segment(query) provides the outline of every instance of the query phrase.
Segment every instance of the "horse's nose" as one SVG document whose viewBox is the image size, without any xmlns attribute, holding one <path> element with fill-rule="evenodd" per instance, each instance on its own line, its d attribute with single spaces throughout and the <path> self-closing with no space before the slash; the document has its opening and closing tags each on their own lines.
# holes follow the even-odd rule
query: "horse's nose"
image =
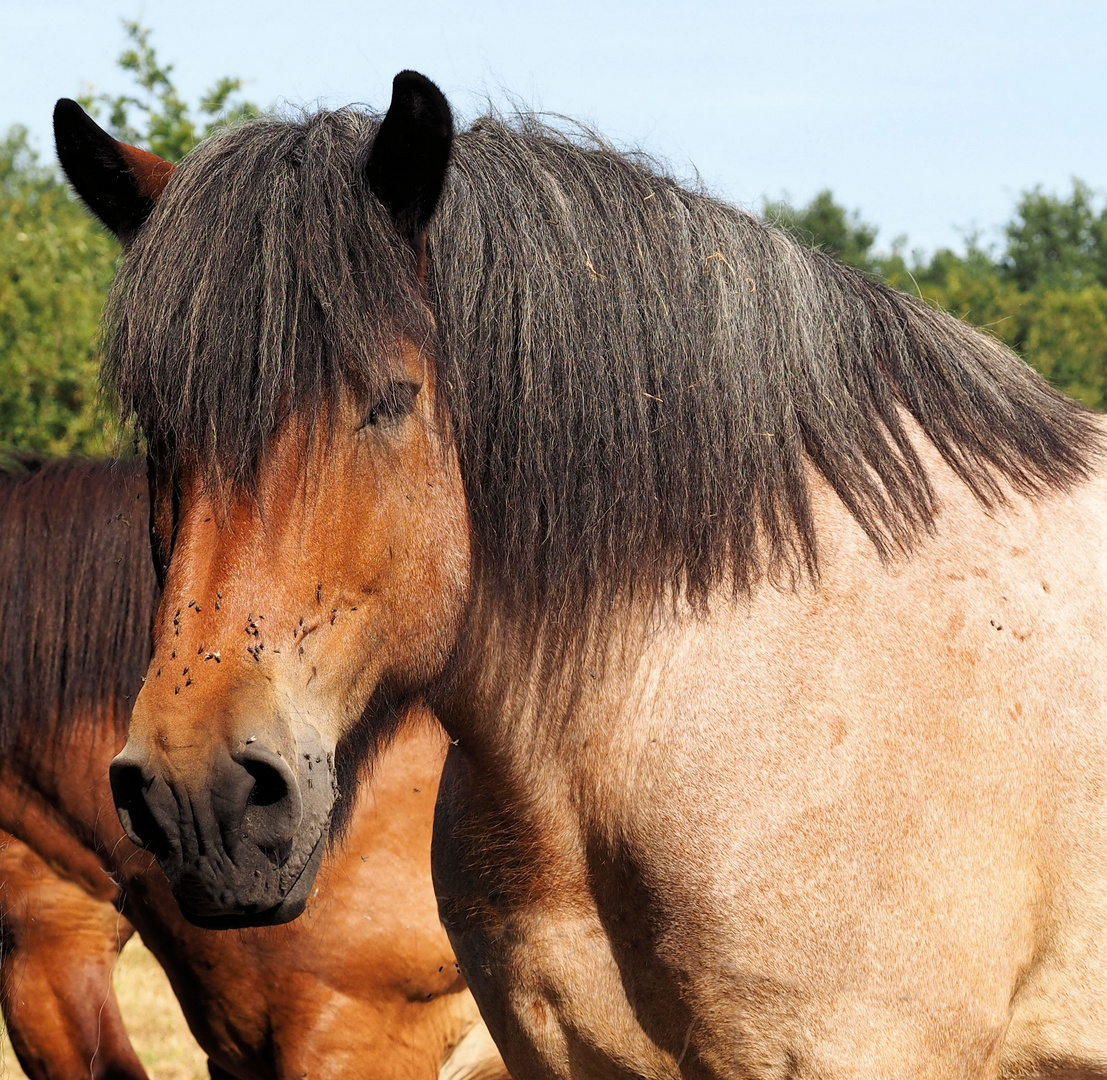
<svg viewBox="0 0 1107 1080">
<path fill-rule="evenodd" d="M 136 844 L 151 851 L 160 859 L 168 856 L 174 844 L 171 838 L 178 837 L 177 805 L 165 781 L 148 769 L 144 756 L 127 745 L 113 760 L 109 769 L 110 784 L 119 819 L 127 836 Z"/>
<path fill-rule="evenodd" d="M 206 853 L 215 845 L 231 855 L 243 842 L 265 850 L 279 849 L 293 838 L 303 819 L 302 795 L 296 777 L 282 754 L 252 740 L 232 755 L 223 749 L 198 787 L 209 787 L 206 798 L 183 788 L 181 778 L 168 782 L 153 769 L 143 751 L 126 746 L 110 765 L 110 780 L 118 815 L 128 838 L 163 859 L 175 854 Z"/>
<path fill-rule="evenodd" d="M 131 732 L 131 739 L 111 764 L 110 779 L 119 818 L 130 839 L 155 854 L 185 918 L 208 928 L 287 922 L 302 911 L 321 860 L 335 796 L 333 749 L 311 725 L 301 724 L 294 735 L 286 729 L 282 741 L 267 745 L 254 737 L 214 731 L 214 723 L 184 744 L 171 744 L 167 737 Z"/>
<path fill-rule="evenodd" d="M 244 749 L 232 755 L 234 761 L 249 774 L 253 781 L 243 816 L 243 834 L 260 847 L 267 848 L 277 847 L 290 842 L 303 820 L 303 802 L 300 786 L 290 766 L 281 754 L 253 741 L 245 744 Z"/>
</svg>

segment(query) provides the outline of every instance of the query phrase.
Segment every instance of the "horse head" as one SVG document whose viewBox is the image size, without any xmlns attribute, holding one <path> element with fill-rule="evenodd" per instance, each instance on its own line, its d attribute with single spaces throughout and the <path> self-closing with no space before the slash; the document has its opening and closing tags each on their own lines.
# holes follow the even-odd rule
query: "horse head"
<svg viewBox="0 0 1107 1080">
<path fill-rule="evenodd" d="M 155 623 L 153 657 L 134 711 L 128 742 L 111 766 L 112 789 L 121 821 L 131 838 L 156 854 L 187 917 L 204 926 L 287 922 L 303 910 L 324 851 L 337 798 L 349 800 L 366 743 L 387 733 L 386 716 L 443 667 L 465 607 L 469 585 L 469 521 L 445 411 L 437 399 L 435 359 L 428 337 L 383 316 L 374 356 L 352 358 L 374 374 L 360 384 L 336 384 L 304 405 L 302 369 L 279 390 L 278 417 L 255 448 L 247 476 L 197 447 L 163 440 L 156 418 L 144 417 L 152 492 L 152 537 L 165 588 Z M 426 273 L 425 230 L 443 187 L 452 136 L 450 108 L 437 88 L 422 76 L 406 71 L 395 79 L 393 102 L 370 144 L 352 154 L 336 203 L 326 192 L 314 203 L 296 150 L 273 166 L 274 203 L 296 203 L 283 220 L 324 231 L 345 211 L 377 222 L 395 267 L 376 267 L 409 291 L 408 306 L 418 307 Z M 72 103 L 62 102 L 54 115 L 59 157 L 79 196 L 125 244 L 127 269 L 138 272 L 176 235 L 173 222 L 219 219 L 206 180 L 189 187 L 190 161 L 179 168 L 113 140 Z M 319 268 L 334 256 L 333 244 L 300 260 L 295 291 L 313 313 L 334 304 L 329 288 L 358 287 L 346 264 Z M 243 225 L 259 242 L 243 254 L 244 276 L 265 274 L 274 248 L 298 238 L 269 234 L 263 221 Z M 221 270 L 205 265 L 194 276 L 189 303 L 218 277 Z M 206 257 L 182 239 L 181 266 Z M 227 365 L 250 362 L 229 345 L 220 354 Z M 131 350 L 142 351 L 131 326 L 119 330 Z M 173 287 L 162 277 L 147 286 L 154 292 Z M 357 348 L 357 334 L 334 349 Z"/>
</svg>

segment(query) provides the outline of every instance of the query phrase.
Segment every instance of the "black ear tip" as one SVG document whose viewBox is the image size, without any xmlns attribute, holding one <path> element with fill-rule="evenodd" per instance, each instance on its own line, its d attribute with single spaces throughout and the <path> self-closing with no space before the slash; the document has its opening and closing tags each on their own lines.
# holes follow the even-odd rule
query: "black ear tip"
<svg viewBox="0 0 1107 1080">
<path fill-rule="evenodd" d="M 67 98 L 61 98 L 56 103 L 53 115 L 53 125 L 56 145 L 60 154 L 72 144 L 86 141 L 91 137 L 105 135 L 96 123 L 77 102 Z"/>
<path fill-rule="evenodd" d="M 424 122 L 435 120 L 452 125 L 452 114 L 446 97 L 435 83 L 424 75 L 413 70 L 408 69 L 400 72 L 393 79 L 392 106 L 401 105 L 416 118 Z"/>
<path fill-rule="evenodd" d="M 393 91 L 424 92 L 434 96 L 441 96 L 441 92 L 434 82 L 424 75 L 411 69 L 406 69 L 399 72 L 393 79 Z"/>
<path fill-rule="evenodd" d="M 67 125 L 86 117 L 84 111 L 77 102 L 67 98 L 60 98 L 56 103 L 53 113 L 53 122 L 56 133 L 60 125 Z"/>
</svg>

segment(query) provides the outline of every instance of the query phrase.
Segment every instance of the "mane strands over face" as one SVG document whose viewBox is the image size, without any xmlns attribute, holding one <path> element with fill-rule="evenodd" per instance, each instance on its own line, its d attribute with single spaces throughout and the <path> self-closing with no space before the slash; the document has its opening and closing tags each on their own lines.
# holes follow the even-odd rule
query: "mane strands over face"
<svg viewBox="0 0 1107 1080">
<path fill-rule="evenodd" d="M 0 749 L 7 753 L 20 738 L 39 748 L 49 738 L 64 738 L 82 723 L 107 719 L 124 731 L 132 700 L 139 690 L 149 656 L 156 585 L 151 558 L 145 469 L 139 462 L 56 461 L 0 471 L 0 655 Z"/>
<path fill-rule="evenodd" d="M 431 321 L 419 296 L 416 259 L 364 182 L 365 155 L 379 121 L 351 110 L 316 114 L 298 123 L 254 120 L 202 145 L 178 168 L 132 248 L 115 283 L 107 317 L 109 342 L 104 378 L 135 411 L 146 432 L 170 439 L 231 479 L 248 479 L 264 444 L 281 418 L 301 406 L 316 412 L 346 388 L 367 399 L 385 378 L 378 358 L 395 348 L 399 334 L 421 344 L 430 335 Z"/>
<path fill-rule="evenodd" d="M 182 165 L 129 257 L 114 295 L 108 375 L 149 433 L 218 463 L 223 473 L 246 475 L 287 408 L 318 408 L 338 386 L 378 382 L 397 333 L 432 343 L 461 461 L 481 569 L 506 592 L 582 623 L 616 595 L 702 599 L 718 587 L 744 591 L 766 575 L 787 579 L 818 572 L 817 541 L 806 478 L 811 464 L 823 474 L 884 556 L 906 551 L 935 521 L 937 498 L 901 418 L 908 413 L 972 491 L 989 506 L 1011 489 L 1031 494 L 1074 483 L 1086 474 L 1095 436 L 1091 415 L 1057 393 L 996 340 L 793 241 L 741 211 L 696 192 L 595 140 L 575 140 L 528 117 L 509 123 L 486 117 L 456 138 L 450 175 L 427 241 L 429 274 L 423 307 L 415 259 L 366 190 L 362 169 L 377 121 L 347 109 L 292 123 L 259 122 L 218 137 Z"/>
</svg>

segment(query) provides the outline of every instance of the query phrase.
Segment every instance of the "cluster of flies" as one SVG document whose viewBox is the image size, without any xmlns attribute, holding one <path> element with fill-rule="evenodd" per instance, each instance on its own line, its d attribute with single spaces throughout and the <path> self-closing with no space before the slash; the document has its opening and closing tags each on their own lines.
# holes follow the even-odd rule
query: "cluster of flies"
<svg viewBox="0 0 1107 1080">
<path fill-rule="evenodd" d="M 246 646 L 246 650 L 256 662 L 260 662 L 262 652 L 265 648 L 265 643 L 261 639 L 261 627 L 257 624 L 266 618 L 260 614 L 256 617 L 251 613 L 247 617 L 246 625 L 244 631 L 252 643 Z M 317 628 L 318 624 L 305 626 L 305 618 L 301 615 L 298 625 L 292 631 L 293 641 L 299 636 L 301 640 Z M 219 651 L 208 651 L 202 643 L 196 653 L 205 661 L 213 660 L 217 663 L 221 663 L 221 655 Z M 182 609 L 178 608 L 173 615 L 174 637 L 180 636 Z M 181 672 L 185 687 L 192 684 L 189 666 L 185 666 Z M 193 599 L 186 607 L 200 614 L 204 608 Z M 339 608 L 331 608 L 329 624 L 333 626 L 339 613 Z M 215 610 L 221 610 L 222 591 L 216 591 Z M 317 603 L 322 603 L 323 584 L 319 583 L 316 590 Z M 304 653 L 304 646 L 300 644 L 297 651 L 301 657 Z M 183 686 L 177 684 L 173 693 L 179 694 Z M 177 659 L 177 651 L 175 647 L 171 653 L 171 659 Z M 274 647 L 270 651 L 276 655 L 280 655 L 280 650 Z M 355 606 L 348 609 L 353 613 L 359 609 Z M 156 674 L 160 677 L 163 669 L 159 667 Z"/>
</svg>

